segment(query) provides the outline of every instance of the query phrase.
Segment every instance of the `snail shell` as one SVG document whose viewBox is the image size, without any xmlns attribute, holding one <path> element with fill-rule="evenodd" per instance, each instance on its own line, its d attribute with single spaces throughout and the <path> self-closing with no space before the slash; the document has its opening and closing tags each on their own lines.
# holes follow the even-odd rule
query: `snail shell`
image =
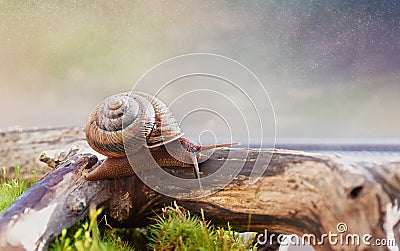
<svg viewBox="0 0 400 251">
<path fill-rule="evenodd" d="M 207 150 L 220 147 L 230 146 L 236 143 L 220 144 L 206 146 L 198 145 L 183 137 L 182 131 L 173 115 L 165 104 L 158 99 L 148 94 L 140 92 L 127 92 L 114 95 L 104 100 L 96 106 L 90 115 L 86 127 L 86 137 L 89 144 L 94 150 L 108 157 L 102 164 L 85 176 L 87 180 L 95 180 L 109 178 L 115 178 L 134 175 L 134 172 L 126 153 L 135 154 L 134 165 L 148 167 L 152 165 L 148 158 L 149 156 L 155 161 L 158 167 L 171 166 L 180 166 L 182 167 L 193 166 L 197 177 L 200 178 L 198 163 L 198 159 L 202 156 L 201 151 Z M 170 143 L 171 148 L 167 150 L 165 144 Z M 149 148 L 150 156 L 146 153 L 146 147 Z M 199 178 L 199 186 L 202 189 L 201 183 Z"/>
<path fill-rule="evenodd" d="M 90 115 L 86 127 L 86 137 L 89 144 L 94 150 L 108 157 L 120 157 L 125 156 L 125 152 L 128 147 L 131 153 L 143 147 L 154 148 L 178 139 L 183 136 L 182 131 L 173 115 L 165 104 L 160 100 L 148 94 L 140 92 L 125 92 L 108 97 L 96 106 Z"/>
</svg>

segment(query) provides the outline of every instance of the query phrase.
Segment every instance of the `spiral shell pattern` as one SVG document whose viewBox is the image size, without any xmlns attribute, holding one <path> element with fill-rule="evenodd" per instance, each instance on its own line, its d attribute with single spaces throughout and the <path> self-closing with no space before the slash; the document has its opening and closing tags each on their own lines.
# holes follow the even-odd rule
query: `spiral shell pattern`
<svg viewBox="0 0 400 251">
<path fill-rule="evenodd" d="M 86 125 L 86 137 L 89 144 L 96 151 L 106 156 L 113 157 L 118 157 L 125 156 L 126 150 L 133 152 L 145 146 L 150 148 L 159 146 L 180 138 L 183 134 L 175 118 L 166 105 L 158 99 L 148 94 L 140 92 L 127 92 L 114 95 L 104 100 L 96 106 L 90 115 Z"/>
</svg>

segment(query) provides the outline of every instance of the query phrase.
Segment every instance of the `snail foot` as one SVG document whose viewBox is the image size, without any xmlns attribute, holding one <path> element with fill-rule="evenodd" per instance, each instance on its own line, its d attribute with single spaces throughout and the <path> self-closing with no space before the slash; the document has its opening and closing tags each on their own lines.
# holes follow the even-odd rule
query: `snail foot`
<svg viewBox="0 0 400 251">
<path fill-rule="evenodd" d="M 129 163 L 128 159 L 125 157 L 110 157 L 106 159 L 105 159 L 103 163 L 93 170 L 85 175 L 85 178 L 90 181 L 93 181 L 103 179 L 119 178 L 121 177 L 130 176 L 134 175 L 134 172 Z"/>
</svg>

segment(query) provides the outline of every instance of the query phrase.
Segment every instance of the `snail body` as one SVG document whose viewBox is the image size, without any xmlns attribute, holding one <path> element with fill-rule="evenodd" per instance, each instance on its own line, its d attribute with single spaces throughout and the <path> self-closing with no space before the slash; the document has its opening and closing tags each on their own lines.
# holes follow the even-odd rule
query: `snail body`
<svg viewBox="0 0 400 251">
<path fill-rule="evenodd" d="M 175 118 L 166 105 L 160 100 L 148 94 L 141 92 L 127 92 L 114 95 L 107 98 L 97 105 L 93 110 L 88 119 L 85 130 L 87 142 L 96 151 L 108 157 L 103 163 L 86 176 L 86 180 L 95 180 L 128 176 L 132 176 L 134 172 L 128 160 L 127 153 L 131 156 L 134 155 L 138 165 L 145 165 L 148 161 L 140 159 L 144 156 L 143 151 L 149 151 L 154 159 L 160 167 L 171 166 L 176 166 L 187 167 L 194 166 L 197 178 L 199 178 L 198 159 L 201 155 L 201 151 L 220 147 L 229 146 L 233 144 L 222 144 L 206 146 L 198 145 L 183 137 L 183 133 Z M 166 148 L 167 143 L 170 149 L 175 149 L 173 157 Z"/>
</svg>

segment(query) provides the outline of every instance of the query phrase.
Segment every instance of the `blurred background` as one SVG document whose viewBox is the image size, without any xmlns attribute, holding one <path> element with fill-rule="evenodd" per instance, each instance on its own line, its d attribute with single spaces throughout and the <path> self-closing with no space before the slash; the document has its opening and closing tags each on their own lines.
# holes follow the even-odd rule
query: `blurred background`
<svg viewBox="0 0 400 251">
<path fill-rule="evenodd" d="M 245 65 L 257 75 L 270 96 L 276 115 L 277 140 L 284 142 L 300 139 L 363 140 L 398 141 L 400 137 L 400 3 L 396 1 L 282 0 L 256 1 L 92 1 L 14 1 L 0 0 L 0 128 L 14 127 L 83 126 L 92 108 L 104 98 L 115 93 L 131 90 L 139 78 L 150 68 L 166 59 L 187 53 L 206 52 L 224 55 L 234 59 Z M 185 128 L 193 128 L 199 125 L 195 122 L 185 124 Z M 214 125 L 209 121 L 202 125 L 202 130 Z M 221 110 L 229 111 L 231 107 L 222 105 Z"/>
<path fill-rule="evenodd" d="M 277 140 L 281 144 L 297 142 L 343 142 L 352 143 L 379 142 L 387 144 L 399 144 L 400 137 L 400 2 L 395 0 L 381 1 L 295 0 L 223 1 L 124 1 L 101 0 L 95 1 L 51 1 L 47 0 L 27 1 L 0 0 L 0 128 L 20 127 L 25 128 L 40 127 L 83 126 L 90 112 L 96 104 L 106 97 L 116 93 L 131 90 L 142 75 L 152 67 L 169 58 L 188 53 L 201 52 L 221 54 L 234 59 L 246 66 L 257 76 L 268 93 L 275 111 Z M 219 119 L 203 115 L 197 120 L 188 120 L 182 124 L 189 137 L 208 129 L 213 130 L 216 138 L 226 138 L 227 127 L 219 125 Z M 219 104 L 218 112 L 226 117 L 235 117 L 229 104 L 219 103 L 218 98 L 202 94 L 200 99 L 190 98 L 202 105 L 207 103 Z M 173 111 L 182 119 L 187 101 L 175 104 Z M 169 102 L 178 95 L 176 90 L 167 92 L 164 97 Z M 242 87 L 255 92 L 261 88 L 255 82 Z M 259 122 L 252 117 L 247 117 L 246 121 L 250 128 Z M 268 119 L 267 134 L 274 131 L 274 124 Z M 158 88 L 163 83 L 155 82 L 149 88 Z M 248 137 L 258 137 L 250 129 Z M 265 98 L 265 106 L 270 107 L 269 101 Z M 271 118 L 270 112 L 266 117 Z"/>
</svg>

